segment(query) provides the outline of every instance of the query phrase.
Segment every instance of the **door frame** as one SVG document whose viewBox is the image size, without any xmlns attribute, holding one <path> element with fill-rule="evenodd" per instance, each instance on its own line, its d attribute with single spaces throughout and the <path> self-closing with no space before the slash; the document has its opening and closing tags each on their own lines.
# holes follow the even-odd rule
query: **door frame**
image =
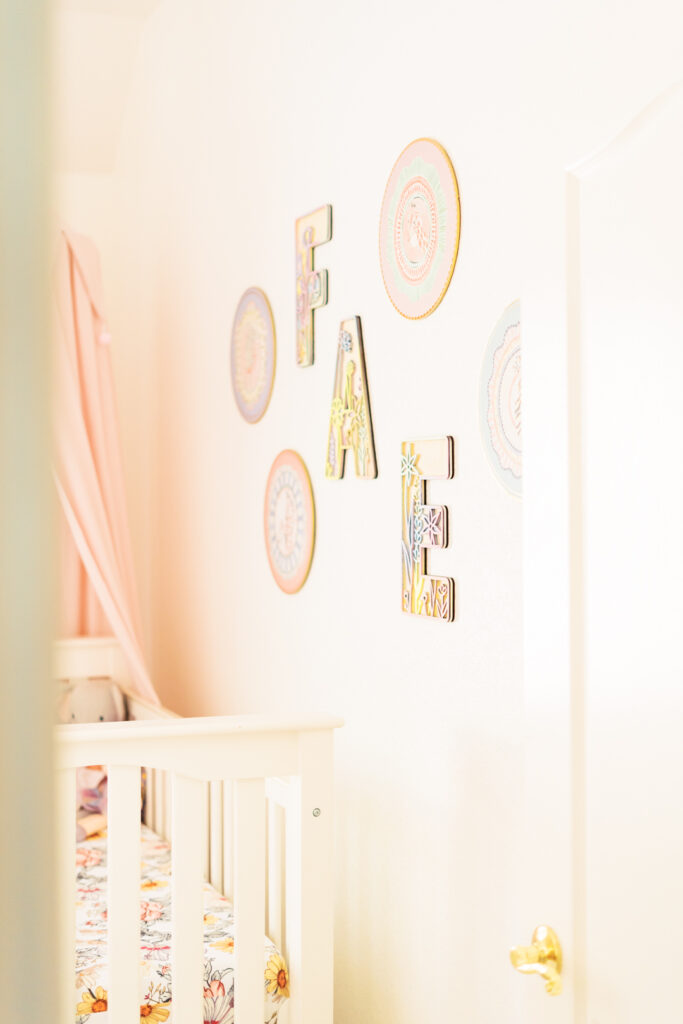
<svg viewBox="0 0 683 1024">
<path fill-rule="evenodd" d="M 42 990 L 52 996 L 58 986 L 55 958 L 56 911 L 52 843 L 54 788 L 52 768 L 52 701 L 49 640 L 53 624 L 53 532 L 54 488 L 50 473 L 51 357 L 49 269 L 52 230 L 51 215 L 51 6 L 47 0 L 0 0 L 0 375 L 0 476 L 3 492 L 0 513 L 0 812 L 4 832 L 0 846 L 0 918 L 4 935 L 0 960 L 0 1020 L 24 1021 L 31 1012 L 26 994 L 36 989 L 36 964 L 40 965 Z M 73 1020 L 73 987 L 69 996 Z"/>
</svg>

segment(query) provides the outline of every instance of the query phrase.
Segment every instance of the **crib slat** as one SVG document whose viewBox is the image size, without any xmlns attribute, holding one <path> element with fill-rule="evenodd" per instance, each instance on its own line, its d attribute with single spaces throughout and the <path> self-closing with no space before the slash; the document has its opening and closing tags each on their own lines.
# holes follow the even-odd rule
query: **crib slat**
<svg viewBox="0 0 683 1024">
<path fill-rule="evenodd" d="M 139 1018 L 140 1010 L 139 968 L 140 952 L 140 769 L 132 766 L 110 766 L 108 770 L 108 879 L 109 1004 L 108 1009 L 110 1024 L 126 1024 Z"/>
<path fill-rule="evenodd" d="M 154 829 L 155 791 L 155 771 L 151 768 L 147 768 L 146 775 L 146 796 L 144 821 L 147 826 Z"/>
<path fill-rule="evenodd" d="M 234 781 L 226 779 L 223 784 L 223 892 L 229 899 L 233 900 L 234 894 L 234 856 L 233 838 L 234 826 Z"/>
<path fill-rule="evenodd" d="M 264 1004 L 264 971 L 263 928 L 265 915 L 265 783 L 263 779 L 237 780 L 234 785 L 234 825 L 235 953 L 235 1019 L 241 1024 L 263 1024 Z"/>
<path fill-rule="evenodd" d="M 205 810 L 205 784 L 200 781 L 174 774 L 172 778 L 172 849 L 173 853 L 172 874 L 172 978 L 173 994 L 172 1005 L 173 1019 L 184 1024 L 197 1024 L 203 1020 L 203 973 L 204 967 L 203 944 L 203 869 L 202 844 Z"/>
<path fill-rule="evenodd" d="M 154 816 L 154 829 L 162 838 L 167 838 L 166 810 L 167 806 L 167 799 L 166 772 L 162 770 L 155 770 L 155 788 L 154 797 L 155 801 Z"/>
<path fill-rule="evenodd" d="M 312 731 L 299 736 L 300 775 L 292 780 L 291 801 L 288 805 L 286 837 L 287 878 L 286 897 L 286 948 L 291 979 L 290 1024 L 333 1024 L 333 838 L 332 734 L 328 731 Z"/>
<path fill-rule="evenodd" d="M 210 839 L 211 783 L 207 780 L 203 785 L 204 827 L 203 856 L 203 876 L 206 881 L 210 881 L 210 872 L 211 868 L 210 853 Z"/>
<path fill-rule="evenodd" d="M 267 935 L 281 949 L 283 949 L 285 913 L 285 815 L 284 808 L 276 803 L 272 798 L 268 800 L 268 856 L 267 923 Z"/>
<path fill-rule="evenodd" d="M 56 798 L 57 802 L 58 854 L 57 876 L 60 905 L 60 940 L 58 946 L 60 954 L 59 977 L 61 982 L 59 1024 L 73 1024 L 76 1004 L 74 999 L 75 945 L 76 855 L 76 770 L 71 768 L 58 771 Z"/>
<path fill-rule="evenodd" d="M 210 855 L 210 880 L 212 885 L 221 892 L 223 891 L 223 785 L 222 781 L 210 782 L 210 808 L 209 831 Z"/>
</svg>

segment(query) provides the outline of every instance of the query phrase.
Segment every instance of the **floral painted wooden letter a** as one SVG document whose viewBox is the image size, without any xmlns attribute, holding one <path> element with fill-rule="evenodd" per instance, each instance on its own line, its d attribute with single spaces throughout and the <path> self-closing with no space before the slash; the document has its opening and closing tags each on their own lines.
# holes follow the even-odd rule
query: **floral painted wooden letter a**
<svg viewBox="0 0 683 1024">
<path fill-rule="evenodd" d="M 347 450 L 353 450 L 356 473 L 358 477 L 371 479 L 377 477 L 377 470 L 362 337 L 361 321 L 357 316 L 341 322 L 340 326 L 333 396 L 330 419 L 326 466 L 326 478 L 339 479 L 344 475 L 345 455 Z"/>
<path fill-rule="evenodd" d="M 426 505 L 427 481 L 431 479 L 451 479 L 454 474 L 454 444 L 452 436 L 432 440 L 403 442 L 401 460 L 402 490 L 402 606 L 404 612 L 450 621 L 454 619 L 455 606 L 453 578 L 427 575 L 427 549 L 437 547 L 446 547 L 448 542 L 448 510 L 443 506 Z"/>
<path fill-rule="evenodd" d="M 314 333 L 313 316 L 314 310 L 326 305 L 328 300 L 328 270 L 313 270 L 313 248 L 330 240 L 332 236 L 332 206 L 326 205 L 301 218 L 296 221 L 296 302 L 297 322 L 296 361 L 298 366 L 306 367 L 312 365 L 314 358 Z"/>
</svg>

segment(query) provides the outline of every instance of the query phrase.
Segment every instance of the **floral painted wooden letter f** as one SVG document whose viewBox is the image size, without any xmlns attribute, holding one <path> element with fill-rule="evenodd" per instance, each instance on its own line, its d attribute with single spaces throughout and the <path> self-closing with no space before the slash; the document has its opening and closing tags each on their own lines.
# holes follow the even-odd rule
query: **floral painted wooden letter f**
<svg viewBox="0 0 683 1024">
<path fill-rule="evenodd" d="M 332 206 L 326 205 L 301 218 L 296 221 L 296 312 L 297 316 L 296 349 L 296 361 L 298 366 L 305 367 L 312 365 L 314 358 L 314 310 L 326 305 L 328 300 L 328 270 L 314 270 L 313 248 L 328 241 L 332 238 Z"/>
<path fill-rule="evenodd" d="M 455 606 L 453 578 L 427 575 L 427 552 L 429 548 L 446 547 L 448 543 L 448 512 L 445 507 L 426 504 L 427 481 L 431 479 L 451 479 L 454 474 L 454 444 L 452 436 L 431 440 L 403 442 L 401 460 L 402 492 L 402 607 L 404 612 L 450 621 L 454 619 Z"/>
</svg>

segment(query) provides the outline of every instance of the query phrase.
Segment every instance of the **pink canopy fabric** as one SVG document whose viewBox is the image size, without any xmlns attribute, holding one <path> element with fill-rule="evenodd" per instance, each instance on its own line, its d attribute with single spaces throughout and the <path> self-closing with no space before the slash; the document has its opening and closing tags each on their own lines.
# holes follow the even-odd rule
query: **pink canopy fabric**
<svg viewBox="0 0 683 1024">
<path fill-rule="evenodd" d="M 91 240 L 64 230 L 60 232 L 56 270 L 56 290 L 58 317 L 56 368 L 58 398 L 55 419 L 56 460 L 55 473 L 57 490 L 64 517 L 62 525 L 61 636 L 117 636 L 129 665 L 134 688 L 140 695 L 158 704 L 159 699 L 150 680 L 142 650 L 137 595 L 130 544 L 109 346 L 110 338 L 104 314 L 99 256 Z"/>
</svg>

